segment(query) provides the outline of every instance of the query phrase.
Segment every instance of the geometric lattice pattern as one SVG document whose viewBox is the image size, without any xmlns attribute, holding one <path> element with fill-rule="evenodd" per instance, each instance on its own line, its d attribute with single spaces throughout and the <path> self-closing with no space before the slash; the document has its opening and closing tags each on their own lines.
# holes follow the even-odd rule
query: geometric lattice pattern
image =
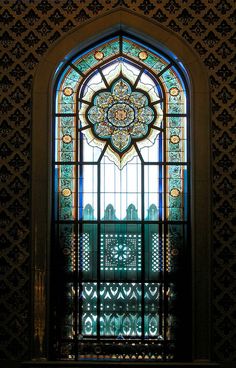
<svg viewBox="0 0 236 368">
<path fill-rule="evenodd" d="M 159 259 L 161 256 L 162 252 L 159 252 L 159 236 L 157 233 L 153 233 L 155 234 L 152 234 L 152 265 L 151 265 L 153 273 L 161 270 L 161 260 Z"/>
<path fill-rule="evenodd" d="M 107 270 L 124 270 L 136 271 L 141 270 L 141 235 L 120 234 L 101 234 L 101 246 L 102 254 L 101 265 L 101 269 L 105 268 Z"/>
<path fill-rule="evenodd" d="M 81 241 L 82 245 L 83 253 L 81 256 L 81 265 L 84 272 L 89 271 L 90 271 L 90 261 L 91 263 L 90 256 L 91 252 L 90 247 L 90 237 L 89 233 L 85 233 L 81 235 Z"/>
<path fill-rule="evenodd" d="M 236 360 L 236 353 L 234 346 L 236 325 L 235 320 L 236 307 L 235 282 L 235 245 L 236 241 L 235 222 L 235 207 L 236 195 L 235 191 L 236 165 L 235 155 L 236 147 L 234 118 L 236 109 L 235 94 L 236 82 L 233 70 L 236 61 L 234 56 L 235 44 L 235 13 L 233 0 L 206 1 L 200 0 L 160 0 L 156 2 L 148 0 L 116 1 L 98 0 L 84 1 L 68 0 L 56 1 L 40 0 L 36 1 L 20 0 L 3 1 L 0 16 L 3 26 L 3 31 L 0 38 L 2 52 L 0 63 L 2 77 L 0 86 L 3 97 L 0 109 L 2 119 L 0 129 L 1 143 L 0 158 L 3 162 L 0 170 L 1 190 L 0 194 L 1 214 L 1 272 L 0 287 L 2 298 L 0 307 L 1 313 L 1 328 L 3 339 L 0 344 L 0 358 L 23 359 L 29 357 L 29 345 L 30 327 L 29 323 L 30 297 L 30 210 L 31 118 L 31 90 L 34 73 L 38 63 L 51 46 L 73 28 L 87 20 L 102 14 L 117 7 L 128 9 L 145 16 L 170 29 L 186 41 L 199 56 L 208 71 L 211 89 L 212 121 L 211 125 L 212 157 L 212 171 L 213 185 L 212 189 L 213 219 L 213 283 L 214 289 L 212 315 L 214 326 L 213 332 L 214 360 Z"/>
</svg>

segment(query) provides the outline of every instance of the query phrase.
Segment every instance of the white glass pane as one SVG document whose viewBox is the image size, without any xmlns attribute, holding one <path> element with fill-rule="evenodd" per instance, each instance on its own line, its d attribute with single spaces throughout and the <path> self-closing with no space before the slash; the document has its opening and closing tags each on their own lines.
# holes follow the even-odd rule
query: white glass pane
<svg viewBox="0 0 236 368">
<path fill-rule="evenodd" d="M 139 161 L 136 157 L 121 170 L 113 163 L 112 164 L 105 156 L 101 163 L 101 217 L 103 218 L 107 206 L 112 205 L 115 211 L 115 217 L 120 220 L 124 219 L 127 214 L 127 210 L 130 205 L 134 205 L 137 212 L 138 217 L 141 218 L 141 166 Z"/>
</svg>

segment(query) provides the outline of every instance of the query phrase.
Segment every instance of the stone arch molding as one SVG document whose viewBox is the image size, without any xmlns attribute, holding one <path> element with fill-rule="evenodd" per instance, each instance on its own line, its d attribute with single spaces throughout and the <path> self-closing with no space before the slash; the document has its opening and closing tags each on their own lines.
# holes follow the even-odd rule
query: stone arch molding
<svg viewBox="0 0 236 368">
<path fill-rule="evenodd" d="M 207 74 L 199 58 L 189 46 L 177 35 L 154 21 L 126 10 L 115 10 L 87 22 L 75 29 L 51 47 L 39 65 L 34 78 L 33 87 L 33 117 L 32 140 L 32 307 L 32 336 L 34 336 L 32 347 L 32 358 L 47 358 L 47 325 L 49 317 L 48 306 L 48 274 L 50 250 L 50 242 L 51 164 L 52 110 L 53 84 L 58 71 L 65 61 L 77 52 L 100 38 L 120 29 L 136 35 L 169 54 L 185 69 L 189 81 L 190 93 L 190 133 L 191 147 L 190 158 L 192 167 L 191 176 L 192 268 L 192 321 L 193 361 L 210 361 L 210 355 L 210 233 L 210 168 L 209 108 L 210 102 Z"/>
</svg>

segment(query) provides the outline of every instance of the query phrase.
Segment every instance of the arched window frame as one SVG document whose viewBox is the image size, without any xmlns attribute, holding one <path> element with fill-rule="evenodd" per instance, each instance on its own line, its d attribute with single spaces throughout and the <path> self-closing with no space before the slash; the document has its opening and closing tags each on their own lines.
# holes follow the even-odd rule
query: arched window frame
<svg viewBox="0 0 236 368">
<path fill-rule="evenodd" d="M 41 344 L 31 349 L 35 355 L 46 355 L 43 343 L 47 334 L 46 327 L 47 313 L 45 309 L 47 298 L 47 271 L 49 266 L 50 222 L 50 173 L 48 168 L 51 161 L 51 145 L 50 141 L 51 133 L 51 103 L 50 98 L 54 72 L 58 66 L 60 61 L 79 47 L 83 48 L 85 44 L 94 41 L 94 29 L 101 35 L 118 28 L 126 29 L 139 35 L 145 35 L 153 44 L 157 43 L 164 51 L 171 50 L 176 55 L 186 68 L 190 77 L 191 109 L 191 129 L 190 133 L 192 144 L 191 159 L 193 166 L 191 181 L 192 189 L 192 231 L 193 249 L 192 253 L 193 283 L 193 298 L 192 302 L 193 308 L 193 360 L 210 360 L 209 346 L 210 336 L 209 282 L 210 238 L 210 210 L 209 187 L 210 182 L 209 165 L 210 158 L 209 141 L 209 94 L 207 77 L 199 59 L 189 47 L 175 35 L 153 22 L 126 11 L 118 11 L 96 19 L 92 24 L 88 22 L 79 29 L 74 31 L 51 50 L 40 65 L 34 81 L 33 147 L 32 194 L 32 220 L 33 230 L 32 239 L 34 246 L 32 259 L 33 271 L 33 301 L 34 323 L 32 327 L 32 333 Z M 201 149 L 198 148 L 201 141 Z M 47 75 L 46 79 L 41 77 Z"/>
</svg>

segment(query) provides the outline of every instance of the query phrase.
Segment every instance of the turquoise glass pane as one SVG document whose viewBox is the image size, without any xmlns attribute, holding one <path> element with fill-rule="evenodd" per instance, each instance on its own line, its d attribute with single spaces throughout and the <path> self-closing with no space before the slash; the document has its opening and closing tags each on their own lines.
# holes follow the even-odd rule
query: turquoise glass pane
<svg viewBox="0 0 236 368">
<path fill-rule="evenodd" d="M 172 165 L 167 167 L 167 178 L 168 182 L 167 199 L 167 216 L 168 220 L 173 221 L 178 221 L 186 219 L 187 209 L 187 167 L 179 165 Z"/>
<path fill-rule="evenodd" d="M 178 116 L 176 117 L 169 117 L 168 116 L 166 125 L 167 125 L 166 145 L 167 153 L 167 161 L 172 162 L 185 162 L 187 158 L 187 119 L 184 117 Z"/>
<path fill-rule="evenodd" d="M 92 281 L 93 280 L 97 280 L 98 275 L 97 266 L 97 225 L 84 224 L 83 229 L 79 236 L 78 260 L 78 267 L 81 272 L 82 278 L 84 280 Z"/>
<path fill-rule="evenodd" d="M 141 303 L 141 299 L 142 291 L 140 283 L 114 283 L 108 282 L 106 283 L 101 283 L 100 296 L 101 303 L 100 307 L 101 309 L 100 324 L 100 332 L 101 336 L 113 336 L 119 338 L 141 336 L 141 312 L 142 308 Z"/>
<path fill-rule="evenodd" d="M 141 276 L 141 251 L 142 247 L 141 226 L 135 224 L 105 225 L 105 224 L 101 226 L 101 238 L 100 242 L 101 252 L 101 280 L 138 280 Z"/>
<path fill-rule="evenodd" d="M 126 56 L 127 55 L 139 63 L 147 66 L 156 75 L 160 73 L 169 63 L 168 61 L 156 54 L 150 49 L 145 47 L 138 43 L 135 43 L 130 40 L 123 38 L 123 52 Z M 146 54 L 146 58 L 140 58 L 140 53 L 144 51 Z"/>
<path fill-rule="evenodd" d="M 76 122 L 74 117 L 63 117 L 61 116 L 56 118 L 56 130 L 55 153 L 55 160 L 59 162 L 63 161 L 66 162 L 70 162 L 75 160 L 75 153 L 76 147 L 75 134 L 76 136 L 75 126 Z"/>
<path fill-rule="evenodd" d="M 68 66 L 65 70 L 62 76 L 58 85 L 58 90 L 59 88 L 62 92 L 64 89 L 64 88 L 69 87 L 76 91 L 78 84 L 82 79 L 81 75 L 75 70 L 70 66 Z"/>
<path fill-rule="evenodd" d="M 142 48 L 124 39 L 122 44 L 122 48 L 123 54 L 133 57 L 139 58 L 138 57 L 138 55 L 141 50 L 142 52 Z"/>
<path fill-rule="evenodd" d="M 163 229 L 162 225 L 152 224 L 146 224 L 144 228 L 145 234 L 145 279 L 152 281 L 160 281 L 162 273 L 164 270 L 164 238 L 163 233 L 164 229 Z"/>
<path fill-rule="evenodd" d="M 82 318 L 81 325 L 82 335 L 83 337 L 90 336 L 96 336 L 97 334 L 97 283 L 93 282 L 88 282 L 86 283 L 82 283 L 81 287 L 82 288 L 78 290 L 78 295 L 81 295 L 82 303 Z M 80 319 L 80 316 L 78 316 L 78 319 Z"/>
<path fill-rule="evenodd" d="M 145 283 L 144 286 L 145 309 L 144 322 L 145 338 L 157 339 L 162 333 L 162 328 L 160 314 L 161 316 L 161 307 L 163 302 L 162 299 L 162 284 L 158 283 Z"/>
<path fill-rule="evenodd" d="M 104 54 L 104 59 L 114 56 L 119 54 L 119 42 L 117 39 L 109 43 L 103 47 L 102 47 L 97 50 L 101 50 Z"/>
<path fill-rule="evenodd" d="M 75 215 L 76 211 L 75 206 L 75 166 L 71 165 L 61 165 L 57 167 L 56 171 L 58 175 L 58 186 L 59 208 L 59 219 L 64 220 L 70 220 L 75 219 Z"/>
</svg>

